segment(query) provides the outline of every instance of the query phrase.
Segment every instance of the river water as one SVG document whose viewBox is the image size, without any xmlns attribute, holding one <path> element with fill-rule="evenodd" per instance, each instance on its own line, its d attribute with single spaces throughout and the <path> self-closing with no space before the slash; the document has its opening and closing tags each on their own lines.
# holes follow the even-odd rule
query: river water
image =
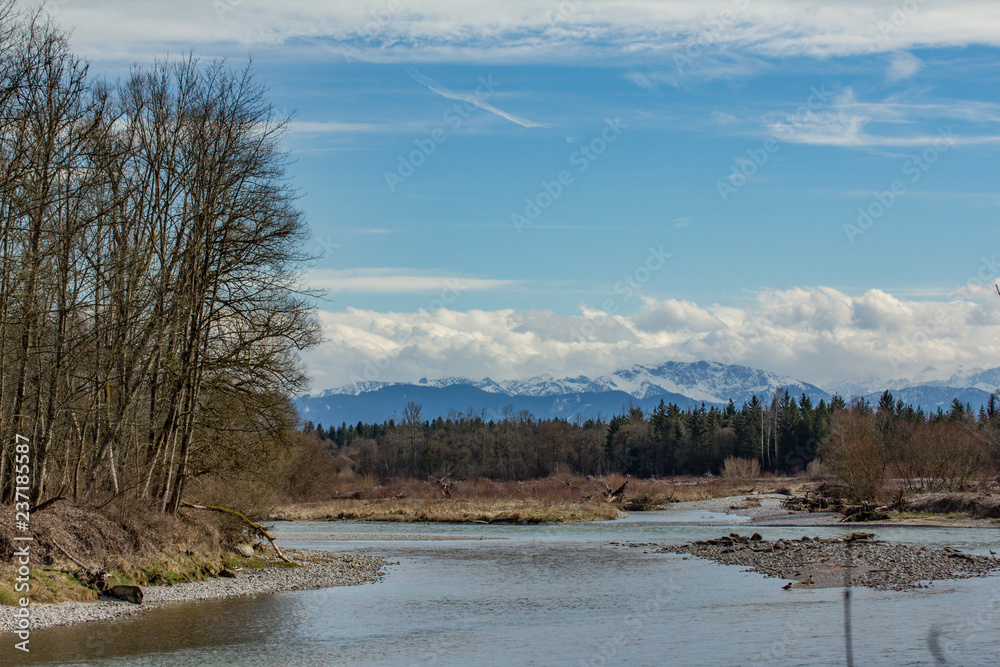
<svg viewBox="0 0 1000 667">
<path fill-rule="evenodd" d="M 681 543 L 736 531 L 759 532 L 766 538 L 839 535 L 850 530 L 842 527 L 778 528 L 725 526 L 740 518 L 690 510 L 639 513 L 618 521 L 557 526 L 301 523 L 276 525 L 285 546 L 384 555 L 394 560 L 384 581 L 376 584 L 287 593 L 237 600 L 179 603 L 124 621 L 34 631 L 30 664 L 217 666 L 221 665 L 300 666 L 315 665 L 846 665 L 844 590 L 781 590 L 784 581 L 694 558 L 654 553 L 647 544 Z M 856 665 L 998 665 L 1000 656 L 1000 576 L 933 583 L 929 588 L 899 592 L 852 589 L 851 601 L 853 652 Z M 915 544 L 956 547 L 975 552 L 1000 551 L 1000 529 L 875 528 L 878 539 Z"/>
</svg>

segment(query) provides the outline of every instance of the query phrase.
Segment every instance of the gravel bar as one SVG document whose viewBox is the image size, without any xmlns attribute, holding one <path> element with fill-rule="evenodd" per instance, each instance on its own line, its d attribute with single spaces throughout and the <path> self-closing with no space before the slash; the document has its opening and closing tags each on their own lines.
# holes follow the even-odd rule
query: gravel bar
<svg viewBox="0 0 1000 667">
<path fill-rule="evenodd" d="M 298 567 L 276 566 L 238 571 L 235 578 L 216 578 L 170 586 L 143 586 L 143 604 L 132 604 L 104 596 L 97 602 L 71 602 L 55 604 L 35 604 L 31 606 L 31 629 L 37 629 L 93 621 L 107 621 L 177 602 L 254 596 L 296 590 L 307 590 L 337 586 L 346 586 L 377 582 L 384 577 L 387 560 L 378 556 L 337 554 L 307 550 L 285 549 L 286 556 L 302 564 Z M 7 632 L 14 630 L 14 607 L 0 605 L 0 631 Z"/>
<path fill-rule="evenodd" d="M 862 586 L 880 590 L 900 590 L 928 586 L 930 581 L 984 576 L 1000 569 L 1000 558 L 963 553 L 947 547 L 942 549 L 888 543 L 874 540 L 870 533 L 856 533 L 840 538 L 803 537 L 799 540 L 765 541 L 756 533 L 749 537 L 731 533 L 721 538 L 681 545 L 663 546 L 655 551 L 662 553 L 688 554 L 728 565 L 741 565 L 766 576 L 791 580 L 787 588 L 814 588 L 843 586 L 848 568 L 851 586 Z"/>
</svg>

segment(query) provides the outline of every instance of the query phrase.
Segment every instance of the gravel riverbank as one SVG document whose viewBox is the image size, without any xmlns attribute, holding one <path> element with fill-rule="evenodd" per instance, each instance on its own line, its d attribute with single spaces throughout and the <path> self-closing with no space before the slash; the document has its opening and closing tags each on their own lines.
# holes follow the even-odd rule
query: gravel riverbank
<svg viewBox="0 0 1000 667">
<path fill-rule="evenodd" d="M 1000 520 L 987 518 L 951 518 L 944 516 L 911 517 L 887 521 L 844 523 L 842 514 L 835 512 L 812 512 L 794 511 L 782 507 L 782 502 L 789 497 L 781 494 L 761 494 L 724 497 L 695 501 L 676 503 L 671 508 L 725 513 L 733 516 L 735 520 L 729 525 L 780 527 L 847 526 L 857 528 L 896 525 L 909 525 L 994 528 L 1000 529 Z M 736 520 L 737 515 L 749 520 Z"/>
<path fill-rule="evenodd" d="M 300 567 L 276 566 L 239 571 L 235 578 L 218 578 L 169 586 L 143 586 L 144 598 L 141 606 L 104 597 L 99 602 L 47 604 L 31 605 L 31 628 L 36 629 L 93 621 L 108 621 L 127 615 L 135 614 L 174 602 L 254 596 L 296 590 L 306 590 L 336 586 L 357 585 L 380 581 L 388 561 L 379 556 L 337 554 L 305 550 L 285 549 L 286 555 L 300 563 Z M 14 607 L 0 606 L 0 631 L 7 632 L 14 630 Z"/>
<path fill-rule="evenodd" d="M 657 551 L 661 553 L 687 554 L 709 559 L 722 564 L 743 566 L 766 576 L 789 580 L 788 588 L 842 587 L 846 582 L 845 574 L 849 574 L 851 585 L 883 590 L 898 590 L 927 586 L 929 581 L 983 576 L 1000 570 L 1000 559 L 989 556 L 966 554 L 947 548 L 942 549 L 885 543 L 871 539 L 871 534 L 857 533 L 840 538 L 803 537 L 799 540 L 764 541 L 759 534 L 748 536 L 732 533 L 717 539 L 661 547 Z"/>
</svg>

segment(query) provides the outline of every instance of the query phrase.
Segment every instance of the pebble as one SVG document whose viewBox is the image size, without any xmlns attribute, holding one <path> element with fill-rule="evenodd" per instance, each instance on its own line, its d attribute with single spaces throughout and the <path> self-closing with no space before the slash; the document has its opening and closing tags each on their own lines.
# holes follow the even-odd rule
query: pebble
<svg viewBox="0 0 1000 667">
<path fill-rule="evenodd" d="M 852 567 L 851 584 L 881 590 L 900 590 L 923 587 L 933 580 L 955 579 L 983 576 L 1000 569 L 1000 560 L 993 557 L 961 553 L 949 548 L 940 549 L 928 547 L 893 544 L 871 540 L 871 533 L 855 533 L 844 538 L 804 537 L 800 540 L 752 541 L 743 539 L 736 533 L 716 539 L 661 547 L 660 553 L 690 554 L 728 565 L 740 565 L 770 577 L 793 579 L 800 574 L 804 564 L 821 565 L 842 569 L 849 556 Z"/>
<path fill-rule="evenodd" d="M 30 606 L 31 630 L 94 621 L 109 621 L 123 616 L 135 614 L 174 602 L 254 596 L 294 590 L 306 590 L 337 586 L 357 585 L 379 581 L 385 576 L 384 567 L 390 563 L 380 556 L 338 554 L 305 550 L 285 549 L 286 555 L 302 564 L 298 567 L 276 566 L 238 571 L 236 578 L 216 578 L 170 586 L 143 586 L 144 597 L 142 605 L 132 604 L 104 596 L 97 602 L 71 602 L 55 604 L 34 604 Z M 9 632 L 15 629 L 14 606 L 0 606 L 0 632 Z"/>
</svg>

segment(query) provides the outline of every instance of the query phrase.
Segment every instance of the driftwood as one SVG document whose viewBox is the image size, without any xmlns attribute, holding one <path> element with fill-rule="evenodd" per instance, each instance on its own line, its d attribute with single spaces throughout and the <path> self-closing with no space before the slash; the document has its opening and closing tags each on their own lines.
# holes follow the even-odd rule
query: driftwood
<svg viewBox="0 0 1000 667">
<path fill-rule="evenodd" d="M 613 490 L 611 488 L 605 481 L 604 486 L 604 491 L 602 492 L 607 502 L 612 503 L 623 498 L 625 489 L 628 483 L 627 479 L 617 489 Z"/>
<path fill-rule="evenodd" d="M 142 589 L 138 586 L 128 585 L 121 585 L 109 586 L 109 573 L 104 571 L 91 569 L 83 562 L 71 554 L 59 544 L 53 541 L 52 544 L 77 566 L 81 568 L 81 572 L 77 574 L 78 578 L 85 582 L 87 586 L 96 590 L 101 594 L 108 595 L 135 604 L 141 604 L 144 596 Z"/>
<path fill-rule="evenodd" d="M 439 487 L 444 497 L 451 497 L 451 492 L 454 487 L 454 483 L 449 479 L 449 475 L 447 475 L 443 478 L 437 478 L 430 475 L 430 479 L 434 481 Z"/>
<path fill-rule="evenodd" d="M 862 503 L 858 505 L 845 506 L 842 511 L 843 515 L 842 522 L 863 522 L 887 520 L 889 517 L 887 513 L 888 508 L 876 506 L 874 503 Z"/>
<path fill-rule="evenodd" d="M 202 510 L 213 511 L 228 514 L 238 517 L 254 531 L 268 540 L 278 556 L 284 561 L 290 564 L 298 565 L 300 564 L 286 557 L 275 543 L 273 537 L 269 535 L 265 529 L 252 521 L 242 514 L 236 511 L 230 509 L 217 506 L 204 506 L 186 502 L 180 503 L 184 506 Z"/>
<path fill-rule="evenodd" d="M 65 500 L 65 497 L 60 495 L 49 499 L 35 506 L 29 508 L 29 513 L 33 514 L 44 510 L 56 503 L 60 501 Z"/>
<path fill-rule="evenodd" d="M 52 541 L 52 544 L 76 565 L 86 572 L 91 572 L 90 568 L 85 564 L 76 558 L 72 555 L 64 548 L 56 542 Z"/>
<path fill-rule="evenodd" d="M 842 499 L 834 497 L 818 492 L 814 493 L 810 492 L 806 492 L 804 496 L 794 496 L 787 498 L 780 503 L 783 508 L 795 511 L 816 512 L 829 512 L 840 511 L 845 507 Z"/>
</svg>

